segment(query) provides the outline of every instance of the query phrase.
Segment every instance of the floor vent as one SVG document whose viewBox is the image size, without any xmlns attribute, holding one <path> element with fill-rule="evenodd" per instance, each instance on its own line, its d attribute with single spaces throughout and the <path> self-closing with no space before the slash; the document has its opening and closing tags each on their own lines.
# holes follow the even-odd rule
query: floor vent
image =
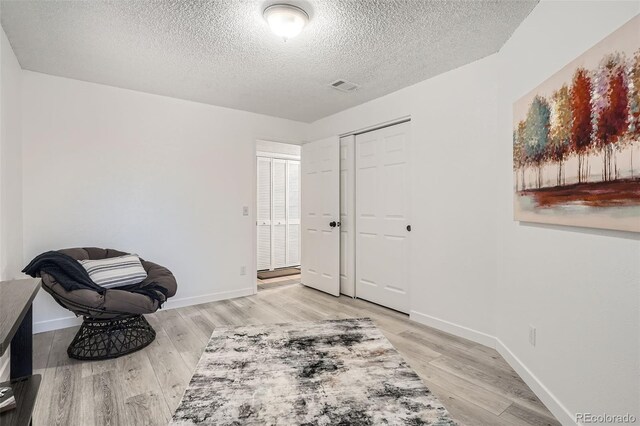
<svg viewBox="0 0 640 426">
<path fill-rule="evenodd" d="M 360 86 L 354 83 L 344 80 L 340 79 L 331 83 L 330 86 L 335 89 L 344 92 L 351 92 L 357 90 Z"/>
</svg>

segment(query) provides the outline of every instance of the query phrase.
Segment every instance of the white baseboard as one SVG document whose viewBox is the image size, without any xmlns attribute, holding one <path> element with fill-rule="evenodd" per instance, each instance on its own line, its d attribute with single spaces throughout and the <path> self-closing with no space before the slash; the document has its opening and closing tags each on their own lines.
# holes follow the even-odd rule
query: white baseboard
<svg viewBox="0 0 640 426">
<path fill-rule="evenodd" d="M 527 367 L 502 341 L 496 338 L 496 349 L 507 362 L 540 399 L 562 425 L 578 425 L 576 418 L 534 374 Z"/>
<path fill-rule="evenodd" d="M 209 294 L 175 299 L 169 299 L 164 305 L 162 309 L 172 309 L 211 302 L 247 296 L 255 294 L 255 287 L 248 287 L 242 289 L 218 292 Z M 71 327 L 81 324 L 82 319 L 73 316 L 58 318 L 49 320 L 34 322 L 33 327 L 33 334 L 38 333 Z"/>
<path fill-rule="evenodd" d="M 162 309 L 173 309 L 182 307 L 195 305 L 217 301 L 224 300 L 253 295 L 256 291 L 255 287 L 248 287 L 242 289 L 217 292 L 204 295 L 173 299 L 169 299 L 165 304 Z"/>
<path fill-rule="evenodd" d="M 495 348 L 496 342 L 496 338 L 493 336 L 483 332 L 428 315 L 417 311 L 412 310 L 410 313 L 410 319 L 422 324 L 441 330 L 486 346 L 493 348 Z"/>
<path fill-rule="evenodd" d="M 511 350 L 507 348 L 501 340 L 496 337 L 480 331 L 415 311 L 410 311 L 410 319 L 417 322 L 460 337 L 465 338 L 474 342 L 496 349 L 507 362 L 540 399 L 562 425 L 578 425 L 574 417 L 570 412 L 555 396 L 521 361 Z"/>
<path fill-rule="evenodd" d="M 74 316 L 70 316 L 68 317 L 56 318 L 54 319 L 35 322 L 33 324 L 33 334 L 44 332 L 56 330 L 70 327 L 82 324 L 82 319 Z"/>
</svg>

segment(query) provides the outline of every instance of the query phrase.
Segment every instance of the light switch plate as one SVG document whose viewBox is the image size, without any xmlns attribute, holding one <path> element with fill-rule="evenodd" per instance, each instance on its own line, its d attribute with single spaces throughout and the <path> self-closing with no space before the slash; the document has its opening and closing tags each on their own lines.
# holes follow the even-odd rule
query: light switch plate
<svg viewBox="0 0 640 426">
<path fill-rule="evenodd" d="M 249 214 L 249 207 L 247 206 L 243 206 L 243 216 L 248 216 Z"/>
<path fill-rule="evenodd" d="M 534 348 L 536 345 L 536 329 L 534 326 L 530 325 L 529 328 L 529 342 Z"/>
</svg>

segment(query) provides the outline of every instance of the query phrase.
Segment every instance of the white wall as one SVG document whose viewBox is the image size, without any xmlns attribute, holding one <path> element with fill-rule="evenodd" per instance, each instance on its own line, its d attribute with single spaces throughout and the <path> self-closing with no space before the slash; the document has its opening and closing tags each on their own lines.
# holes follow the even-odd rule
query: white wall
<svg viewBox="0 0 640 426">
<path fill-rule="evenodd" d="M 413 253 L 411 270 L 412 318 L 485 344 L 496 346 L 563 424 L 573 424 L 576 412 L 640 415 L 640 238 L 637 234 L 553 226 L 541 226 L 514 222 L 512 206 L 511 129 L 513 102 L 640 11 L 638 2 L 541 2 L 498 54 L 378 99 L 315 122 L 311 126 L 310 140 L 345 133 L 410 115 L 413 129 Z M 529 324 L 537 328 L 537 347 L 528 344 Z"/>
<path fill-rule="evenodd" d="M 306 125 L 297 122 L 25 71 L 23 75 L 24 261 L 44 251 L 65 247 L 88 246 L 110 247 L 132 252 L 166 266 L 173 271 L 178 281 L 178 293 L 169 305 L 187 304 L 254 293 L 255 274 L 240 275 L 241 265 L 249 271 L 255 270 L 255 255 L 252 243 L 255 232 L 255 215 L 242 216 L 242 206 L 253 206 L 255 194 L 255 139 L 265 139 L 299 143 Z M 54 303 L 44 292 L 36 299 L 34 311 L 35 330 L 43 330 L 69 325 L 71 314 Z"/>
<path fill-rule="evenodd" d="M 22 71 L 4 32 L 0 26 L 0 112 L 1 116 L 0 121 L 0 279 L 8 279 L 16 277 L 22 268 L 22 164 L 20 160 L 21 156 L 21 99 Z"/>
<path fill-rule="evenodd" d="M 498 215 L 500 232 L 498 254 L 500 279 L 496 294 L 497 322 L 496 335 L 549 390 L 564 411 L 571 417 L 577 412 L 608 413 L 633 413 L 640 418 L 640 234 L 521 224 L 513 221 L 511 152 L 512 136 L 512 103 L 640 12 L 640 2 L 541 2 L 500 51 L 498 69 L 500 86 L 498 123 L 500 154 L 496 164 L 500 171 Z M 537 343 L 535 348 L 528 344 L 528 328 L 530 324 L 537 328 Z M 547 398 L 547 405 L 555 404 Z"/>
<path fill-rule="evenodd" d="M 21 135 L 21 122 L 20 118 L 21 108 L 21 69 L 4 31 L 0 26 L 0 280 L 5 280 L 13 278 L 18 275 L 21 269 L 22 253 L 22 200 Z M 0 359 L 0 381 L 7 380 L 9 373 L 9 350 Z"/>
<path fill-rule="evenodd" d="M 242 205 L 253 205 L 255 138 L 295 143 L 344 133 L 402 117 L 412 116 L 413 199 L 412 318 L 499 348 L 560 420 L 569 425 L 575 412 L 640 414 L 640 243 L 638 234 L 521 224 L 512 221 L 511 103 L 640 11 L 637 2 L 541 2 L 498 54 L 308 125 L 262 116 L 33 73 L 24 71 L 23 124 L 24 156 L 24 262 L 43 250 L 67 246 L 99 245 L 134 251 L 173 269 L 181 285 L 177 297 L 185 303 L 252 292 L 253 276 L 239 276 L 240 265 L 253 266 L 254 217 L 241 217 Z M 36 302 L 35 321 L 53 320 L 70 316 L 42 294 Z M 529 324 L 537 326 L 538 342 L 534 349 L 527 342 Z M 40 329 L 65 325 L 65 320 L 37 324 Z"/>
<path fill-rule="evenodd" d="M 316 140 L 332 134 L 340 134 L 411 115 L 412 123 L 411 170 L 412 178 L 412 254 L 410 271 L 411 289 L 411 314 L 414 319 L 451 330 L 450 323 L 474 329 L 473 337 L 483 338 L 483 334 L 494 335 L 494 288 L 497 276 L 495 267 L 496 201 L 495 187 L 497 175 L 495 164 L 499 148 L 495 141 L 495 108 L 497 84 L 494 74 L 495 58 L 490 57 L 316 122 L 311 125 L 309 140 Z"/>
</svg>

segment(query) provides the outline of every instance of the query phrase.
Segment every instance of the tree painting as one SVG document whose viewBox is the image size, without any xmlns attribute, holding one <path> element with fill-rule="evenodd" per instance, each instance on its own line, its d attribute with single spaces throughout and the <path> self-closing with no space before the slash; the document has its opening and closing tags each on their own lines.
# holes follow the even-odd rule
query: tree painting
<svg viewBox="0 0 640 426">
<path fill-rule="evenodd" d="M 571 143 L 571 147 L 576 155 L 578 160 L 577 178 L 579 183 L 587 178 L 585 171 L 585 155 L 588 151 L 589 146 L 591 142 L 591 116 L 592 112 L 591 101 L 591 81 L 585 69 L 578 69 L 575 74 L 573 80 L 570 97 L 570 105 L 572 113 L 572 121 L 570 139 Z"/>
<path fill-rule="evenodd" d="M 546 100 L 536 95 L 529 109 L 525 123 L 525 151 L 530 164 L 533 164 L 537 170 L 537 180 L 536 184 L 538 188 L 542 187 L 542 166 L 546 159 L 547 148 L 548 148 L 550 116 L 550 109 Z"/>
<path fill-rule="evenodd" d="M 514 104 L 514 122 L 512 146 L 515 195 L 515 216 L 517 220 L 595 227 L 640 232 L 640 36 L 640 16 L 637 16 L 590 50 L 586 52 Z"/>
<path fill-rule="evenodd" d="M 632 139 L 640 137 L 640 49 L 635 52 L 634 56 L 630 64 L 628 73 L 629 75 L 628 81 L 629 85 L 629 126 L 630 124 L 629 132 Z"/>
<path fill-rule="evenodd" d="M 563 169 L 563 164 L 569 152 L 572 126 L 572 115 L 570 91 L 566 84 L 552 94 L 552 105 L 550 135 L 550 143 L 549 150 L 550 160 L 558 163 L 558 170 L 556 184 L 560 185 L 566 182 L 564 178 Z"/>
<path fill-rule="evenodd" d="M 525 171 L 527 164 L 527 159 L 525 147 L 525 121 L 520 121 L 514 131 L 513 138 L 514 136 L 513 144 L 514 169 L 516 172 L 516 191 L 520 188 L 523 190 L 526 189 Z M 521 184 L 519 188 L 518 185 L 519 181 Z"/>
<path fill-rule="evenodd" d="M 603 166 L 602 179 L 609 182 L 618 176 L 616 165 L 611 163 L 614 157 L 616 146 L 628 129 L 628 89 L 625 79 L 624 65 L 618 55 L 612 55 L 604 59 L 599 71 L 596 98 L 600 107 L 597 110 L 597 121 L 594 138 L 597 145 L 603 153 Z"/>
<path fill-rule="evenodd" d="M 635 52 L 634 56 L 628 67 L 629 101 L 629 136 L 626 142 L 631 146 L 630 155 L 630 163 L 631 175 L 633 178 L 633 172 L 634 168 L 633 161 L 633 144 L 639 140 L 640 140 L 640 49 Z"/>
</svg>

